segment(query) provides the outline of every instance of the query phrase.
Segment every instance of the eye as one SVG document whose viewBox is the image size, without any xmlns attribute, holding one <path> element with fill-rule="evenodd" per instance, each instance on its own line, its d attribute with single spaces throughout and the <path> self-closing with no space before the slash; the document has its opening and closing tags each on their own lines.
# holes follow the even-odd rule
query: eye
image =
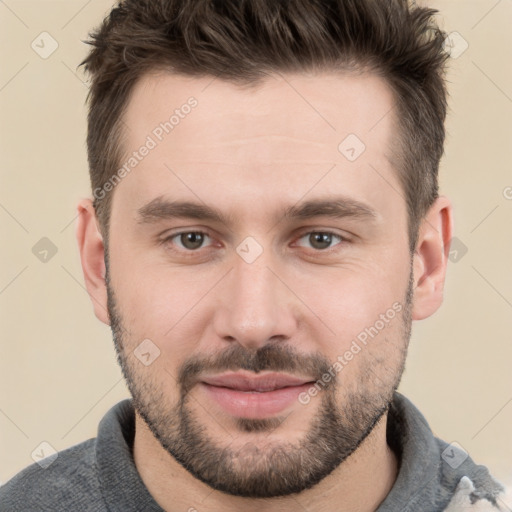
<svg viewBox="0 0 512 512">
<path fill-rule="evenodd" d="M 211 239 L 206 233 L 198 231 L 190 231 L 184 232 L 176 233 L 166 238 L 163 242 L 166 243 L 175 243 L 179 247 L 188 251 L 194 251 L 201 248 L 206 239 Z M 175 238 L 177 242 L 172 242 Z"/>
<path fill-rule="evenodd" d="M 346 240 L 339 235 L 331 232 L 316 231 L 312 231 L 301 236 L 299 240 L 306 239 L 309 244 L 316 250 L 325 250 L 330 248 L 332 243 L 334 238 L 342 242 Z M 304 246 L 299 243 L 298 245 Z"/>
</svg>

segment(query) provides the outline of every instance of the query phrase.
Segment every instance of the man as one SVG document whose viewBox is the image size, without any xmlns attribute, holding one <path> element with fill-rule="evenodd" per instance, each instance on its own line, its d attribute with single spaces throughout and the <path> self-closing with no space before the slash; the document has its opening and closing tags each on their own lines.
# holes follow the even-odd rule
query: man
<svg viewBox="0 0 512 512">
<path fill-rule="evenodd" d="M 0 489 L 0 510 L 183 511 L 419 511 L 502 510 L 502 486 L 458 448 L 434 437 L 421 413 L 397 389 L 404 367 L 412 322 L 432 315 L 440 307 L 453 222 L 451 202 L 438 194 L 437 171 L 443 151 L 446 105 L 444 35 L 433 22 L 433 11 L 409 5 L 405 0 L 294 0 L 124 0 L 117 5 L 92 38 L 93 49 L 84 63 L 91 76 L 88 146 L 93 199 L 80 201 L 77 235 L 86 285 L 97 317 L 112 328 L 118 359 L 133 398 L 116 405 L 102 420 L 97 437 L 62 452 L 45 470 L 34 464 Z"/>
</svg>

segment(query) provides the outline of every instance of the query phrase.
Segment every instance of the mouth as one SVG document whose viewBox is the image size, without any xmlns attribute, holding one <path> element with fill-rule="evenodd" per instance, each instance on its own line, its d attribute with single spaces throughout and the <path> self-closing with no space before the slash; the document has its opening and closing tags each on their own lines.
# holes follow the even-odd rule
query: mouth
<svg viewBox="0 0 512 512">
<path fill-rule="evenodd" d="M 205 377 L 201 380 L 200 385 L 204 392 L 225 412 L 232 416 L 255 419 L 268 417 L 283 411 L 298 402 L 298 396 L 314 384 L 314 379 L 297 377 L 285 374 L 271 373 L 260 375 L 248 373 L 237 372 Z"/>
<path fill-rule="evenodd" d="M 203 378 L 202 382 L 209 385 L 247 392 L 268 392 L 288 387 L 299 386 L 308 383 L 314 382 L 314 379 L 303 379 L 286 374 L 270 373 L 262 375 L 253 375 L 238 373 L 229 373 L 220 375 Z"/>
</svg>

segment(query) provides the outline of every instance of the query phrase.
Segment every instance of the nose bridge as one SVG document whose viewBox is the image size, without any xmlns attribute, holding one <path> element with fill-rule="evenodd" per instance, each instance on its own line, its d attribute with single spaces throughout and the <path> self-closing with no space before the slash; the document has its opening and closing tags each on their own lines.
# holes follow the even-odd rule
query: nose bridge
<svg viewBox="0 0 512 512">
<path fill-rule="evenodd" d="M 272 337 L 289 338 L 292 334 L 295 327 L 295 320 L 291 301 L 293 300 L 292 294 L 286 292 L 286 288 L 271 269 L 273 259 L 269 251 L 265 251 L 253 261 L 237 254 L 234 259 L 234 267 L 225 283 L 222 299 L 217 308 L 216 323 L 217 334 L 225 339 L 234 340 L 247 347 L 255 349 L 268 343 Z"/>
<path fill-rule="evenodd" d="M 235 303 L 241 306 L 239 313 L 243 313 L 246 317 L 251 311 L 265 313 L 271 312 L 277 297 L 276 278 L 274 274 L 270 271 L 267 259 L 260 258 L 260 261 L 256 261 L 252 263 L 248 263 L 244 261 L 238 261 L 235 267 L 233 275 L 233 291 Z"/>
</svg>

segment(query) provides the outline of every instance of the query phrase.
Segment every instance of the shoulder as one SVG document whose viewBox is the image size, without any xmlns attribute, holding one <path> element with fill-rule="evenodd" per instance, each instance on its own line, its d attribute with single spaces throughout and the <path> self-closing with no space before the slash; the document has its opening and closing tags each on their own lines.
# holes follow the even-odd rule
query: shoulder
<svg viewBox="0 0 512 512">
<path fill-rule="evenodd" d="M 505 489 L 493 498 L 482 494 L 475 485 L 473 481 L 468 477 L 464 475 L 459 482 L 452 499 L 444 512 L 504 512 L 510 510 L 507 505 L 512 503 L 512 488 Z"/>
<path fill-rule="evenodd" d="M 420 510 L 455 512 L 476 512 L 509 510 L 500 507 L 506 506 L 506 499 L 503 485 L 494 478 L 485 466 L 476 464 L 462 446 L 455 442 L 449 444 L 435 436 L 421 412 L 403 395 L 396 393 L 389 411 L 387 436 L 390 447 L 400 456 L 400 468 L 397 480 L 382 510 L 396 511 L 396 503 L 407 503 L 405 510 L 415 511 Z"/>
<path fill-rule="evenodd" d="M 90 439 L 31 465 L 17 474 L 0 488 L 0 510 L 12 512 L 32 512 L 44 510 L 51 510 L 55 512 L 74 510 L 89 511 L 93 510 L 98 512 L 106 509 L 103 503 L 97 469 L 95 452 L 96 440 Z"/>
<path fill-rule="evenodd" d="M 443 512 L 497 512 L 508 509 L 503 508 L 507 494 L 510 495 L 510 491 L 506 490 L 504 486 L 493 477 L 485 466 L 475 464 L 471 458 L 464 449 L 455 443 L 449 444 L 442 440 L 436 438 L 441 454 L 441 482 L 446 491 L 452 494 L 449 504 Z"/>
</svg>

